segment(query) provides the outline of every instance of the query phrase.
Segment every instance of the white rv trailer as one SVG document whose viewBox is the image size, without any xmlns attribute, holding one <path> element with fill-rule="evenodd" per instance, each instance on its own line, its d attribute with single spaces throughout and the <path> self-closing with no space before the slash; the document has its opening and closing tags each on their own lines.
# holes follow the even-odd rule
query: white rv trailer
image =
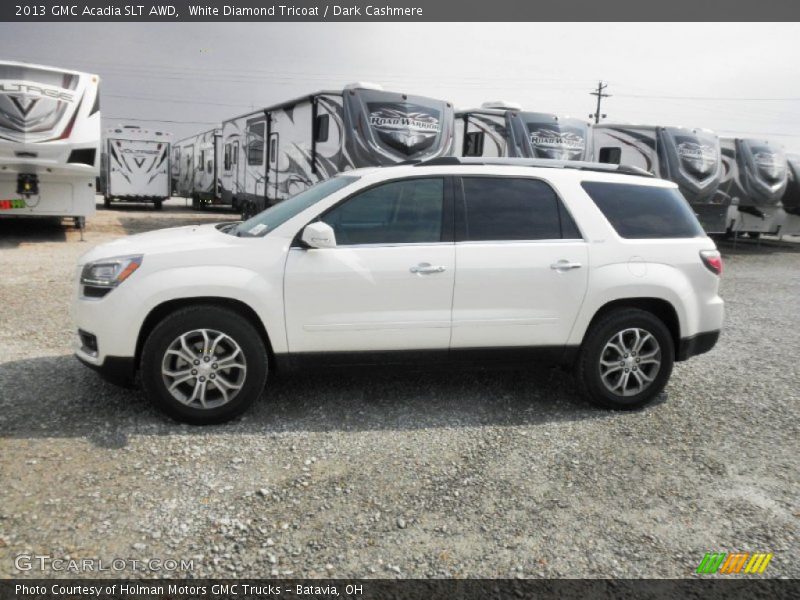
<svg viewBox="0 0 800 600">
<path fill-rule="evenodd" d="M 210 205 L 223 204 L 219 183 L 220 141 L 221 129 L 215 128 L 186 138 L 175 143 L 172 155 L 174 168 L 173 175 L 175 182 L 175 191 L 177 195 L 192 199 L 192 206 L 197 209 Z"/>
<path fill-rule="evenodd" d="M 782 147 L 765 140 L 724 137 L 720 139 L 722 150 L 722 165 L 723 169 L 720 190 L 730 198 L 727 232 L 731 234 L 746 233 L 756 237 L 763 233 L 778 233 L 782 219 L 781 200 L 787 186 L 787 160 Z"/>
<path fill-rule="evenodd" d="M 561 160 L 588 160 L 590 152 L 590 125 L 582 120 L 547 113 L 524 111 L 520 105 L 503 101 L 483 103 L 480 108 L 456 110 L 455 143 L 455 155 L 469 157 L 510 157 L 541 158 Z"/>
<path fill-rule="evenodd" d="M 339 172 L 360 167 L 390 165 L 402 162 L 451 155 L 453 146 L 453 108 L 449 102 L 383 90 L 379 85 L 360 83 L 348 85 L 343 90 L 321 91 L 225 121 L 222 126 L 221 182 L 223 203 L 230 203 L 247 217 Z"/>
<path fill-rule="evenodd" d="M 171 196 L 170 151 L 170 133 L 150 130 L 133 125 L 125 125 L 107 130 L 103 164 L 106 171 L 104 179 L 103 191 L 106 207 L 110 207 L 112 200 L 124 202 L 152 202 L 157 210 L 161 210 L 163 201 Z"/>
<path fill-rule="evenodd" d="M 719 137 L 714 132 L 705 129 L 693 128 L 601 123 L 593 127 L 593 160 L 600 162 L 634 166 L 676 183 L 696 214 L 705 231 L 709 233 L 724 233 L 727 227 L 728 209 L 730 201 L 726 195 L 719 193 L 722 169 Z"/>
<path fill-rule="evenodd" d="M 787 184 L 785 192 L 782 198 L 782 203 L 783 207 L 779 219 L 780 228 L 778 232 L 782 235 L 800 235 L 800 155 L 794 154 L 787 154 Z"/>
<path fill-rule="evenodd" d="M 0 61 L 0 217 L 36 216 L 53 217 L 72 217 L 78 227 L 83 228 L 86 217 L 94 215 L 96 179 L 99 173 L 101 132 L 98 76 L 60 68 L 5 61 Z"/>
</svg>

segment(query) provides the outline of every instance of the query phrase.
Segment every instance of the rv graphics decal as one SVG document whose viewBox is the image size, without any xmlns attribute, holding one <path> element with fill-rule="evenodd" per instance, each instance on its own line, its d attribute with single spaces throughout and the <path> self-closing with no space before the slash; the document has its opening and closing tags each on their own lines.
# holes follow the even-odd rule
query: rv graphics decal
<svg viewBox="0 0 800 600">
<path fill-rule="evenodd" d="M 368 107 L 369 113 L 369 124 L 383 142 L 392 147 L 406 154 L 414 154 L 432 146 L 441 129 L 441 120 L 439 111 L 426 107 L 413 104 L 399 103 L 369 103 Z"/>
<path fill-rule="evenodd" d="M 763 176 L 767 179 L 774 182 L 778 181 L 783 178 L 786 166 L 785 160 L 779 155 L 766 148 L 759 148 L 757 147 L 753 149 L 753 159 L 756 166 Z"/>
<path fill-rule="evenodd" d="M 565 160 L 578 160 L 584 157 L 586 146 L 586 139 L 582 134 L 576 131 L 564 130 L 557 130 L 544 126 L 529 124 L 529 138 L 534 151 L 538 157 Z"/>
<path fill-rule="evenodd" d="M 718 163 L 718 154 L 716 150 L 713 146 L 701 143 L 696 140 L 689 138 L 677 138 L 676 143 L 677 154 L 684 166 L 697 175 L 705 176 L 716 170 Z"/>
</svg>

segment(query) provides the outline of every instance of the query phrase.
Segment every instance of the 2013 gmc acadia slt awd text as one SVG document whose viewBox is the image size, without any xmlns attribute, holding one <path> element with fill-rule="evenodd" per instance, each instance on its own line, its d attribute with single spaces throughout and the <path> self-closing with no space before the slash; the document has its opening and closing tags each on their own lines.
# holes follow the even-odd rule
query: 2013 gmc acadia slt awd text
<svg viewBox="0 0 800 600">
<path fill-rule="evenodd" d="M 554 360 L 575 367 L 580 387 L 589 400 L 604 407 L 626 409 L 641 407 L 665 388 L 675 362 L 712 349 L 723 322 L 723 301 L 718 295 L 721 257 L 673 183 L 623 172 L 625 168 L 587 163 L 511 160 L 490 163 L 460 159 L 440 159 L 414 165 L 356 170 L 326 180 L 242 223 L 182 227 L 126 237 L 92 249 L 80 259 L 74 304 L 79 359 L 111 380 L 124 383 L 139 380 L 148 397 L 174 418 L 194 423 L 220 422 L 238 415 L 263 393 L 271 370 L 323 366 L 444 362 L 477 366 Z"/>
</svg>

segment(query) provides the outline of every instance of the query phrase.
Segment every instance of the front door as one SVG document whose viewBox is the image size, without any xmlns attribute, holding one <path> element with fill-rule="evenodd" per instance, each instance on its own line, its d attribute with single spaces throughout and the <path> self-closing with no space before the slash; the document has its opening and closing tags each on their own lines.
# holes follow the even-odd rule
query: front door
<svg viewBox="0 0 800 600">
<path fill-rule="evenodd" d="M 385 183 L 358 193 L 339 204 L 320 218 L 336 232 L 336 248 L 318 249 L 292 248 L 289 253 L 284 280 L 286 321 L 290 353 L 326 352 L 393 351 L 427 349 L 446 350 L 449 344 L 452 295 L 455 277 L 455 249 L 452 240 L 451 203 L 445 201 L 446 180 L 442 178 L 420 178 Z"/>
<path fill-rule="evenodd" d="M 492 177 L 464 177 L 459 180 L 456 204 L 456 258 L 457 268 L 453 305 L 452 348 L 563 346 L 567 341 L 583 300 L 587 285 L 588 261 L 587 246 L 571 217 L 551 187 L 543 181 L 524 178 Z"/>
</svg>

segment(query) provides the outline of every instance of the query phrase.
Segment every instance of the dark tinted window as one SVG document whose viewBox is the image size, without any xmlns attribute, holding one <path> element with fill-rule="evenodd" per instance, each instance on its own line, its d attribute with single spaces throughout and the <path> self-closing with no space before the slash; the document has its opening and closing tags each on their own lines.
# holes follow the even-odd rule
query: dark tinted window
<svg viewBox="0 0 800 600">
<path fill-rule="evenodd" d="M 469 241 L 490 241 L 556 239 L 562 238 L 561 228 L 560 201 L 551 187 L 544 182 L 530 179 L 520 179 L 497 177 L 462 177 L 464 196 L 464 238 Z M 564 216 L 569 217 L 564 210 Z M 569 237 L 581 237 L 574 235 Z"/>
<path fill-rule="evenodd" d="M 443 209 L 443 179 L 431 178 L 392 182 L 372 188 L 349 199 L 326 214 L 322 219 L 335 230 L 337 245 L 371 244 L 422 243 L 440 242 L 441 238 Z"/>
<path fill-rule="evenodd" d="M 648 186 L 602 182 L 583 182 L 582 186 L 621 237 L 645 239 L 660 238 L 689 238 L 705 235 L 688 203 L 677 189 Z"/>
<path fill-rule="evenodd" d="M 620 164 L 621 160 L 621 148 L 615 147 L 605 147 L 600 149 L 599 156 L 599 162 L 603 163 L 614 164 Z"/>
<path fill-rule="evenodd" d="M 315 134 L 315 141 L 320 142 L 327 142 L 329 135 L 329 125 L 330 119 L 328 114 L 323 114 L 316 117 Z"/>
<path fill-rule="evenodd" d="M 265 129 L 265 122 L 250 124 L 248 131 L 247 160 L 248 165 L 256 166 L 263 164 L 264 143 Z"/>
<path fill-rule="evenodd" d="M 464 156 L 483 156 L 484 138 L 484 132 L 470 132 L 466 134 L 464 142 Z"/>
</svg>

